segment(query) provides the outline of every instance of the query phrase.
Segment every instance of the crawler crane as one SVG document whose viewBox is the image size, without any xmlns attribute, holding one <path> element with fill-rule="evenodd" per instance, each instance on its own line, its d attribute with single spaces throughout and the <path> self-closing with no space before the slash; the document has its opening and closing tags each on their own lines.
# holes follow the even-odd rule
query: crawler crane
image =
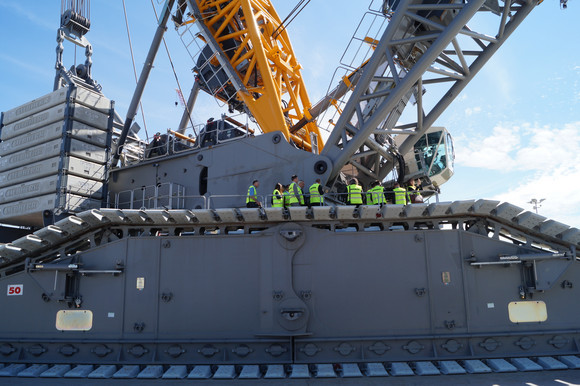
<svg viewBox="0 0 580 386">
<path fill-rule="evenodd" d="M 536 6 L 536 0 L 444 2 L 409 0 L 372 2 L 367 15 L 379 24 L 376 36 L 354 33 L 358 53 L 323 100 L 311 105 L 285 26 L 268 0 L 166 0 L 162 9 L 157 30 L 124 121 L 91 75 L 92 50 L 84 35 L 91 26 L 81 2 L 71 2 L 59 29 L 55 91 L 2 114 L 0 138 L 0 222 L 15 225 L 22 236 L 0 246 L 0 288 L 7 288 L 0 300 L 0 377 L 29 377 L 129 379 L 243 379 L 317 383 L 322 378 L 359 377 L 370 383 L 371 377 L 516 371 L 580 368 L 580 314 L 573 312 L 580 294 L 580 267 L 575 253 L 580 243 L 580 230 L 506 203 L 484 199 L 404 205 L 345 205 L 337 198 L 347 179 L 357 177 L 365 187 L 373 180 L 386 181 L 415 176 L 428 180 L 447 165 L 437 156 L 451 156 L 451 141 L 445 130 L 432 127 L 438 117 Z M 133 120 L 168 21 L 173 19 L 188 48 L 200 44 L 192 55 L 195 80 L 178 128 L 146 145 L 138 140 Z M 245 191 L 254 178 L 265 188 L 294 173 L 309 183 L 319 178 L 328 190 L 323 206 L 276 208 L 262 195 L 260 208 L 245 207 Z M 234 111 L 246 113 L 263 133 L 258 135 L 232 116 L 210 121 L 191 139 L 185 131 L 199 90 L 210 93 Z M 64 39 L 86 48 L 86 65 L 66 69 L 59 60 Z M 491 34 L 469 28 L 467 24 L 484 13 L 497 23 Z M 319 128 L 332 119 L 328 139 Z"/>
</svg>

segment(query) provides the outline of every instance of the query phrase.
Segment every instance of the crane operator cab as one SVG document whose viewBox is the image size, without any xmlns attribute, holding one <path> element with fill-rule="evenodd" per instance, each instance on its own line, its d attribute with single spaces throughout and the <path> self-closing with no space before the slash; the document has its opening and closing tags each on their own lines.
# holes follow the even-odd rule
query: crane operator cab
<svg viewBox="0 0 580 386">
<path fill-rule="evenodd" d="M 406 178 L 420 178 L 426 182 L 430 180 L 430 184 L 434 190 L 451 178 L 454 172 L 454 163 L 455 157 L 452 137 L 445 127 L 430 127 L 419 139 L 415 144 L 413 150 L 404 155 L 407 170 L 405 174 Z M 430 189 L 424 185 L 424 189 Z"/>
</svg>

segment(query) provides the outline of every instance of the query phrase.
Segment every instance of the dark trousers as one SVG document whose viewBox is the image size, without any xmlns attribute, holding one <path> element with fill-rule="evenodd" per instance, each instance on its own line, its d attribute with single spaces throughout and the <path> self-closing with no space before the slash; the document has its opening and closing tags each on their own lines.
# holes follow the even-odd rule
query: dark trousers
<svg viewBox="0 0 580 386">
<path fill-rule="evenodd" d="M 251 201 L 250 203 L 249 201 L 246 205 L 247 208 L 258 208 L 259 206 L 257 202 Z"/>
</svg>

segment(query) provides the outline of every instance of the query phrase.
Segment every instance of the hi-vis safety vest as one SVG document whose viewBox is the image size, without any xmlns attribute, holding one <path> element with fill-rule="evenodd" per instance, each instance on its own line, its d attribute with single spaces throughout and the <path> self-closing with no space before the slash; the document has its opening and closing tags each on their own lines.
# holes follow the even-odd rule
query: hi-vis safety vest
<svg viewBox="0 0 580 386">
<path fill-rule="evenodd" d="M 348 198 L 348 202 L 351 204 L 355 204 L 355 205 L 363 203 L 362 188 L 361 186 L 354 184 L 347 186 Z"/>
<path fill-rule="evenodd" d="M 288 207 L 290 204 L 290 199 L 291 197 L 288 191 L 284 191 L 283 196 L 283 205 L 284 207 Z"/>
<path fill-rule="evenodd" d="M 417 189 L 417 188 L 411 185 L 407 187 L 407 202 L 410 204 L 414 202 L 415 202 L 416 198 L 421 196 L 420 192 Z"/>
<path fill-rule="evenodd" d="M 316 203 L 321 203 L 323 202 L 323 198 L 320 194 L 319 192 L 319 188 L 320 184 L 316 183 L 312 184 L 309 189 L 310 195 L 310 202 L 311 204 Z"/>
<path fill-rule="evenodd" d="M 300 203 L 302 206 L 304 203 L 304 199 L 302 194 L 302 190 L 296 182 L 292 182 L 292 183 L 289 188 L 289 192 L 290 198 L 289 203 L 290 205 L 294 203 Z"/>
<path fill-rule="evenodd" d="M 248 189 L 246 203 L 253 202 L 257 202 L 257 191 L 256 187 L 254 185 L 250 185 L 250 186 Z M 256 197 L 256 198 L 252 198 L 252 196 Z"/>
<path fill-rule="evenodd" d="M 406 205 L 406 190 L 400 187 L 398 188 L 393 189 L 395 197 L 395 204 L 402 205 Z"/>
<path fill-rule="evenodd" d="M 280 207 L 280 208 L 284 206 L 284 197 L 277 188 L 273 191 L 272 202 L 272 207 Z"/>
<path fill-rule="evenodd" d="M 367 196 L 371 198 L 369 200 L 372 205 L 378 205 L 386 203 L 386 199 L 385 199 L 383 187 L 381 185 L 377 185 L 368 191 Z"/>
</svg>

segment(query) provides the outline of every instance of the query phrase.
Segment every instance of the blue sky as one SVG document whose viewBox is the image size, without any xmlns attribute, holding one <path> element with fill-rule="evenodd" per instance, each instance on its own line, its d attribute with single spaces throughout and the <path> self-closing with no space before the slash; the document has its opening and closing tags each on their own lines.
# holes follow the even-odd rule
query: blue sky
<svg viewBox="0 0 580 386">
<path fill-rule="evenodd" d="M 510 202 L 531 211 L 530 198 L 544 199 L 539 214 L 580 228 L 580 45 L 577 26 L 580 19 L 580 1 L 570 0 L 568 10 L 561 10 L 556 0 L 546 0 L 539 5 L 464 91 L 442 115 L 435 125 L 447 127 L 455 139 L 456 161 L 455 176 L 442 187 L 442 200 L 455 200 L 484 198 Z M 0 110 L 4 111 L 52 91 L 57 30 L 60 14 L 60 0 L 26 1 L 0 0 Z M 368 1 L 328 0 L 313 0 L 288 28 L 295 51 L 304 69 L 303 74 L 312 103 L 325 94 L 346 45 L 367 8 Z M 93 46 L 93 77 L 102 84 L 105 95 L 114 100 L 118 111 L 124 117 L 135 85 L 121 1 L 93 2 L 91 12 L 92 31 L 86 36 Z M 178 126 L 182 108 L 176 106 L 176 81 L 166 52 L 162 46 L 143 99 L 146 127 L 149 134 Z M 156 27 L 156 22 L 150 1 L 125 0 L 137 66 L 140 70 Z M 171 26 L 167 31 L 166 39 L 179 81 L 186 97 L 192 82 L 192 62 L 174 30 Z M 202 123 L 210 116 L 220 116 L 219 107 L 212 98 L 201 97 L 193 114 L 196 123 Z M 282 19 L 294 6 L 297 1 L 273 0 Z M 75 48 L 70 44 L 65 44 L 65 65 L 70 66 L 75 60 Z M 76 49 L 76 63 L 84 62 L 84 52 Z M 143 126 L 140 112 L 136 120 Z M 152 0 L 159 9 L 160 0 Z"/>
</svg>

